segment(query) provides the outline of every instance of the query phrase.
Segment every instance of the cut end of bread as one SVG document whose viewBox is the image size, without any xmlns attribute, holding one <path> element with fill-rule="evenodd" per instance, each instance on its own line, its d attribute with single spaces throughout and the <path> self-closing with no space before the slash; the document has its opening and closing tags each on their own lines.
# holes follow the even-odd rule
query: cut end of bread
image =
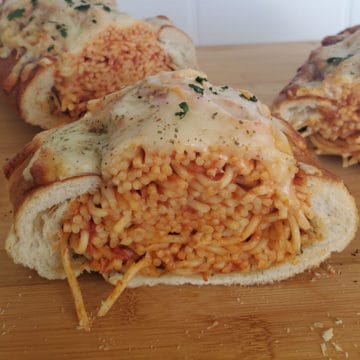
<svg viewBox="0 0 360 360">
<path fill-rule="evenodd" d="M 12 227 L 6 240 L 5 246 L 6 250 L 15 263 L 21 264 L 37 271 L 39 275 L 48 279 L 64 279 L 65 275 L 60 256 L 58 238 L 58 233 L 61 229 L 61 221 L 68 208 L 68 201 L 72 198 L 86 192 L 90 191 L 99 186 L 99 176 L 84 176 L 66 180 L 43 187 L 37 189 L 29 196 L 18 210 L 16 214 L 16 220 Z M 79 274 L 81 269 L 75 267 L 75 271 Z"/>
<path fill-rule="evenodd" d="M 38 126 L 44 129 L 49 129 L 69 122 L 73 120 L 68 114 L 59 111 L 59 101 L 56 94 L 53 89 L 55 82 L 53 73 L 54 69 L 51 67 L 46 68 L 38 68 L 32 77 L 26 83 L 21 86 L 21 89 L 17 97 L 17 104 L 21 117 L 30 124 Z"/>
</svg>

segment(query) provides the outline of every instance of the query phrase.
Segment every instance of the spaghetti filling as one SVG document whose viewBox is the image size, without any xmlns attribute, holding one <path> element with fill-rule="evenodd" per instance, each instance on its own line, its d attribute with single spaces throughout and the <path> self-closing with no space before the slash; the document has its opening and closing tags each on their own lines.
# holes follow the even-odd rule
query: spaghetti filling
<svg viewBox="0 0 360 360">
<path fill-rule="evenodd" d="M 317 119 L 313 123 L 303 134 L 305 136 L 310 135 L 309 138 L 314 145 L 319 149 L 319 153 L 324 154 L 341 154 L 344 158 L 344 165 L 351 165 L 360 161 L 360 104 L 353 94 L 338 104 L 334 109 L 333 105 L 326 106 L 324 104 L 318 107 L 320 118 L 317 114 Z M 307 120 L 311 123 L 313 121 Z"/>
<path fill-rule="evenodd" d="M 260 160 L 247 159 L 225 147 L 215 146 L 205 152 L 197 151 L 189 147 L 163 154 L 153 151 L 146 151 L 140 147 L 129 149 L 122 154 L 117 173 L 107 175 L 101 187 L 94 192 L 82 195 L 71 201 L 68 212 L 63 222 L 62 229 L 71 251 L 86 258 L 89 269 L 103 273 L 119 272 L 124 274 L 136 263 L 146 259 L 139 271 L 143 275 L 158 276 L 164 273 L 183 275 L 200 274 L 205 280 L 211 275 L 250 271 L 267 268 L 301 252 L 302 247 L 309 245 L 314 241 L 315 235 L 310 221 L 312 217 L 307 190 L 301 170 L 297 172 L 286 194 L 274 185 L 264 164 Z"/>
<path fill-rule="evenodd" d="M 156 33 L 143 22 L 126 28 L 119 28 L 115 26 L 110 26 L 95 38 L 96 40 L 84 47 L 80 54 L 65 53 L 61 55 L 55 75 L 55 80 L 53 101 L 57 103 L 54 106 L 57 112 L 68 112 L 72 118 L 77 118 L 85 112 L 87 100 L 98 98 L 115 91 L 122 87 L 163 70 L 171 70 L 170 63 L 170 58 L 159 44 Z"/>
</svg>

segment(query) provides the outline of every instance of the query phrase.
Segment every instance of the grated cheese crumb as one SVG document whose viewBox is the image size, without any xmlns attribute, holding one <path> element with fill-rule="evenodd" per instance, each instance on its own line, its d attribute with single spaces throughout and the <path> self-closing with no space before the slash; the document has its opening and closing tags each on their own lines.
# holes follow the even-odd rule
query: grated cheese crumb
<svg viewBox="0 0 360 360">
<path fill-rule="evenodd" d="M 344 351 L 341 346 L 334 342 L 331 342 L 331 343 L 336 351 L 339 352 L 344 352 Z"/>
<path fill-rule="evenodd" d="M 323 330 L 322 337 L 325 342 L 327 342 L 333 338 L 333 328 L 330 328 L 328 329 L 324 331 Z"/>
<path fill-rule="evenodd" d="M 329 264 L 326 269 L 326 270 L 329 274 L 334 275 L 336 273 L 334 267 L 333 269 L 332 265 Z"/>
<path fill-rule="evenodd" d="M 215 320 L 212 325 L 208 326 L 207 329 L 208 330 L 209 330 L 217 326 L 219 323 L 217 320 Z"/>
<path fill-rule="evenodd" d="M 340 319 L 335 319 L 334 323 L 337 325 L 342 325 L 343 323 L 344 322 Z"/>
<path fill-rule="evenodd" d="M 326 343 L 321 343 L 320 346 L 322 354 L 324 357 L 327 356 L 327 348 Z"/>
<path fill-rule="evenodd" d="M 322 322 L 316 322 L 313 324 L 315 328 L 323 328 L 324 326 Z"/>
</svg>

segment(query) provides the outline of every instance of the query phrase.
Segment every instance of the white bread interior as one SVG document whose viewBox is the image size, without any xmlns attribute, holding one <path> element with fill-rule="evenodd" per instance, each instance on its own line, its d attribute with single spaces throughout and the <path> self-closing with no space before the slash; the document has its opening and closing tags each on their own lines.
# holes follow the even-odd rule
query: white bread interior
<svg viewBox="0 0 360 360">
<path fill-rule="evenodd" d="M 15 262 L 36 270 L 40 276 L 50 279 L 62 279 L 66 277 L 62 266 L 59 250 L 56 247 L 56 235 L 60 228 L 61 221 L 64 213 L 67 209 L 68 200 L 93 189 L 100 185 L 100 177 L 95 176 L 83 176 L 65 180 L 38 189 L 28 196 L 17 213 L 16 217 L 5 244 L 5 249 Z"/>
<path fill-rule="evenodd" d="M 18 105 L 21 117 L 30 124 L 40 126 L 41 128 L 48 129 L 70 121 L 70 117 L 64 113 L 54 113 L 52 108 L 53 104 L 53 100 L 50 98 L 53 96 L 52 91 L 55 81 L 52 67 L 38 69 L 35 74 L 25 87 L 23 91 L 19 94 Z"/>
</svg>

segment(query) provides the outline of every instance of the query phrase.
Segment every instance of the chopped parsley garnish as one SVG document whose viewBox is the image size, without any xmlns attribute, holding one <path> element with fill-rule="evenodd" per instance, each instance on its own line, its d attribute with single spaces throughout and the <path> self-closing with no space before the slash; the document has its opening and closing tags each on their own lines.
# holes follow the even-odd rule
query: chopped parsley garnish
<svg viewBox="0 0 360 360">
<path fill-rule="evenodd" d="M 55 28 L 58 30 L 63 38 L 66 38 L 68 34 L 67 31 L 65 24 L 56 24 Z"/>
<path fill-rule="evenodd" d="M 23 8 L 18 8 L 11 12 L 7 15 L 7 19 L 10 21 L 14 19 L 23 17 L 24 15 L 25 9 Z"/>
<path fill-rule="evenodd" d="M 214 95 L 218 95 L 218 92 L 214 91 L 212 87 L 209 87 L 209 89 Z"/>
<path fill-rule="evenodd" d="M 74 4 L 72 0 L 65 0 L 65 1 L 69 6 L 73 6 Z"/>
<path fill-rule="evenodd" d="M 90 4 L 82 4 L 84 5 L 79 5 L 73 8 L 76 10 L 79 11 L 85 11 L 89 10 L 90 6 Z"/>
<path fill-rule="evenodd" d="M 96 24 L 97 22 L 97 20 L 95 19 L 90 20 L 92 21 L 92 23 Z"/>
<path fill-rule="evenodd" d="M 221 89 L 223 91 L 227 90 L 229 87 L 230 86 L 224 85 L 226 86 L 222 86 Z"/>
<path fill-rule="evenodd" d="M 193 84 L 192 84 L 187 85 L 194 90 L 196 92 L 202 95 L 203 95 L 204 91 L 204 89 L 198 86 Z"/>
<path fill-rule="evenodd" d="M 242 93 L 240 93 L 239 96 L 249 101 L 256 102 L 258 101 L 257 97 L 254 95 L 248 96 Z"/>
<path fill-rule="evenodd" d="M 183 102 L 179 104 L 179 106 L 183 111 L 176 112 L 175 115 L 180 117 L 181 120 L 186 114 L 189 110 L 188 104 L 185 102 Z"/>
<path fill-rule="evenodd" d="M 51 52 L 54 48 L 54 45 L 52 45 L 47 48 L 47 52 Z"/>
<path fill-rule="evenodd" d="M 204 82 L 208 81 L 207 78 L 202 77 L 198 76 L 197 76 L 195 80 L 197 82 L 201 84 L 202 86 L 203 82 Z"/>
<path fill-rule="evenodd" d="M 110 12 L 111 10 L 111 8 L 109 6 L 105 5 L 102 6 L 102 7 L 104 11 Z"/>
<path fill-rule="evenodd" d="M 35 7 L 38 5 L 38 0 L 31 0 L 32 6 Z"/>
<path fill-rule="evenodd" d="M 331 57 L 326 60 L 327 63 L 330 64 L 337 65 L 343 61 L 353 56 L 353 54 L 350 54 L 345 57 Z"/>
</svg>

